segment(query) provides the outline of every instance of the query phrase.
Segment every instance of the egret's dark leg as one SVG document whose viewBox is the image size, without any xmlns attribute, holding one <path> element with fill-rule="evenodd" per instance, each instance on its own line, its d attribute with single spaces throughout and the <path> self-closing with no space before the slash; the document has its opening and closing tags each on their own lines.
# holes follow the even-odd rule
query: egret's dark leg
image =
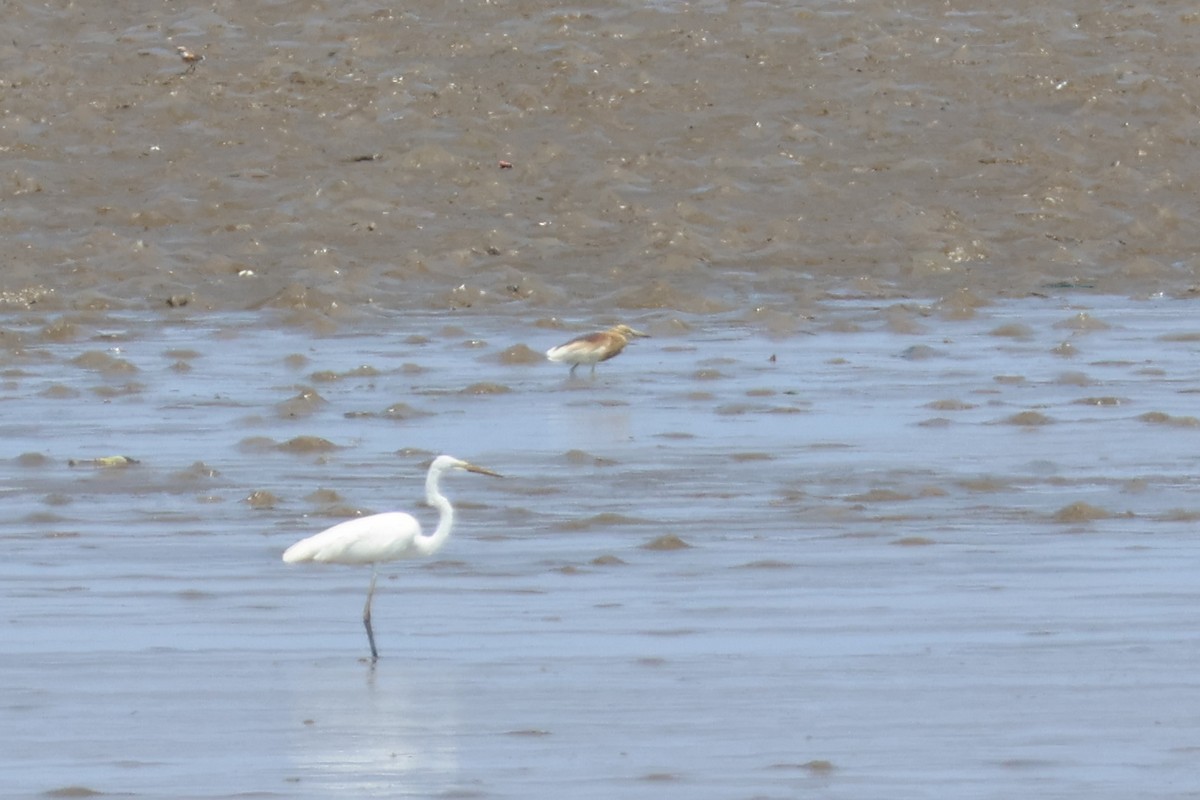
<svg viewBox="0 0 1200 800">
<path fill-rule="evenodd" d="M 574 377 L 579 364 L 577 363 L 573 364 L 569 372 L 569 377 Z"/>
<path fill-rule="evenodd" d="M 377 573 L 377 565 L 372 563 L 372 574 L 370 584 L 363 616 L 363 620 L 370 646 L 373 661 L 378 659 L 378 655 L 374 639 L 371 621 L 371 607 L 373 595 L 375 589 Z"/>
</svg>

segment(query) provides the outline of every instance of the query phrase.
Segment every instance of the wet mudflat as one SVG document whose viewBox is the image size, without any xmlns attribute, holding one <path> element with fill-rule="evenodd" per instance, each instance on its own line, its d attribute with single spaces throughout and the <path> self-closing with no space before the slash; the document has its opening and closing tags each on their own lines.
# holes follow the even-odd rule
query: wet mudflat
<svg viewBox="0 0 1200 800">
<path fill-rule="evenodd" d="M 565 340 L 585 325 L 479 313 L 368 315 L 324 333 L 231 313 L 167 320 L 140 314 L 15 315 L 5 319 L 4 415 L 2 604 L 5 609 L 0 766 L 9 796 L 263 797 L 833 797 L 1188 796 L 1197 748 L 1196 501 L 1196 326 L 1188 301 L 1067 296 L 962 306 L 832 299 L 785 336 L 761 316 L 646 315 L 630 321 L 652 334 L 586 379 L 567 380 L 565 368 L 521 357 Z M 285 566 L 278 557 L 289 543 L 353 514 L 418 507 L 425 463 L 446 451 L 506 473 L 504 482 L 458 474 L 443 484 L 459 511 L 459 528 L 437 558 L 388 566 L 376 597 L 374 623 L 382 658 L 372 668 L 360 619 L 368 570 Z"/>
<path fill-rule="evenodd" d="M 407 3 L 397 9 L 353 0 L 187 6 L 118 0 L 103 7 L 13 0 L 0 21 L 0 231 L 7 246 L 0 276 L 0 535 L 7 555 L 0 564 L 0 795 L 7 797 L 797 797 L 1195 797 L 1196 517 L 1198 205 L 1194 9 L 1104 2 L 1083 11 L 1018 0 L 969 10 L 932 2 L 778 3 Z M 440 451 L 473 459 L 509 477 L 447 481 L 461 526 L 437 559 L 388 568 L 374 608 L 382 659 L 372 670 L 360 621 L 367 570 L 287 568 L 278 558 L 288 544 L 348 516 L 418 503 L 425 464 Z M 545 348 L 619 321 L 653 334 L 581 381 L 541 359 Z"/>
</svg>

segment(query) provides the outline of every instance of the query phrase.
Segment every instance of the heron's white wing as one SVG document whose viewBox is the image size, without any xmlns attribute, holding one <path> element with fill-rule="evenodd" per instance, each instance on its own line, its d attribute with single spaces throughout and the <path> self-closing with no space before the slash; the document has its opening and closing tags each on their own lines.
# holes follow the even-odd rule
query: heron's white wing
<svg viewBox="0 0 1200 800">
<path fill-rule="evenodd" d="M 406 512 L 389 512 L 345 521 L 294 544 L 283 553 L 283 560 L 288 563 L 311 561 L 320 563 L 367 564 L 404 558 L 412 548 L 413 541 L 420 533 L 420 523 Z"/>
</svg>

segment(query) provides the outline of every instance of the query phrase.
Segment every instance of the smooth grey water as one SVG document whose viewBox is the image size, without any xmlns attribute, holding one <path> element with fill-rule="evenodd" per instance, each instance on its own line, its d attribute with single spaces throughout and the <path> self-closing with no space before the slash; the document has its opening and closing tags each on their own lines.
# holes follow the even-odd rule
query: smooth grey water
<svg viewBox="0 0 1200 800">
<path fill-rule="evenodd" d="M 986 306 L 965 319 L 948 319 L 935 304 L 830 303 L 826 328 L 782 339 L 720 319 L 636 319 L 654 334 L 582 381 L 547 363 L 508 365 L 498 356 L 516 344 L 542 350 L 564 335 L 492 315 L 383 316 L 329 336 L 262 327 L 254 317 L 220 314 L 168 325 L 131 315 L 77 320 L 69 341 L 39 341 L 41 326 L 5 321 L 26 344 L 8 352 L 3 398 L 11 456 L 3 462 L 4 616 L 1 770 L 9 796 L 108 794 L 151 797 L 528 796 L 832 797 L 1191 796 L 1195 748 L 1195 521 L 1195 332 L 1186 302 L 1048 299 Z M 286 567 L 278 558 L 285 545 L 352 513 L 416 506 L 426 458 L 443 449 L 506 473 L 504 482 L 459 475 L 445 485 L 460 511 L 459 529 L 437 559 L 387 568 L 373 615 L 382 659 L 371 669 L 360 619 L 366 570 Z M 80 461 L 120 453 L 139 463 L 108 469 Z M 383 412 L 401 403 L 424 414 L 401 419 Z M 895 333 L 899 313 L 921 330 Z M 300 437 L 324 437 L 335 449 L 322 450 Z M 689 547 L 651 546 L 672 535 Z"/>
</svg>

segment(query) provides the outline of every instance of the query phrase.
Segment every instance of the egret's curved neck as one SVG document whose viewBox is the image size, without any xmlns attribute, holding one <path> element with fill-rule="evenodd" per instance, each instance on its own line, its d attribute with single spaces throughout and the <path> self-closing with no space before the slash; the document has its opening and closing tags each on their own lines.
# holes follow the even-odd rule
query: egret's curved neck
<svg viewBox="0 0 1200 800">
<path fill-rule="evenodd" d="M 440 493 L 439 487 L 440 471 L 431 471 L 427 478 L 426 485 L 426 502 L 438 511 L 439 515 L 438 523 L 433 533 L 427 536 L 423 535 L 417 536 L 414 540 L 414 546 L 420 555 L 431 555 L 441 548 L 449 537 L 454 523 L 454 510 L 447 498 Z"/>
</svg>

